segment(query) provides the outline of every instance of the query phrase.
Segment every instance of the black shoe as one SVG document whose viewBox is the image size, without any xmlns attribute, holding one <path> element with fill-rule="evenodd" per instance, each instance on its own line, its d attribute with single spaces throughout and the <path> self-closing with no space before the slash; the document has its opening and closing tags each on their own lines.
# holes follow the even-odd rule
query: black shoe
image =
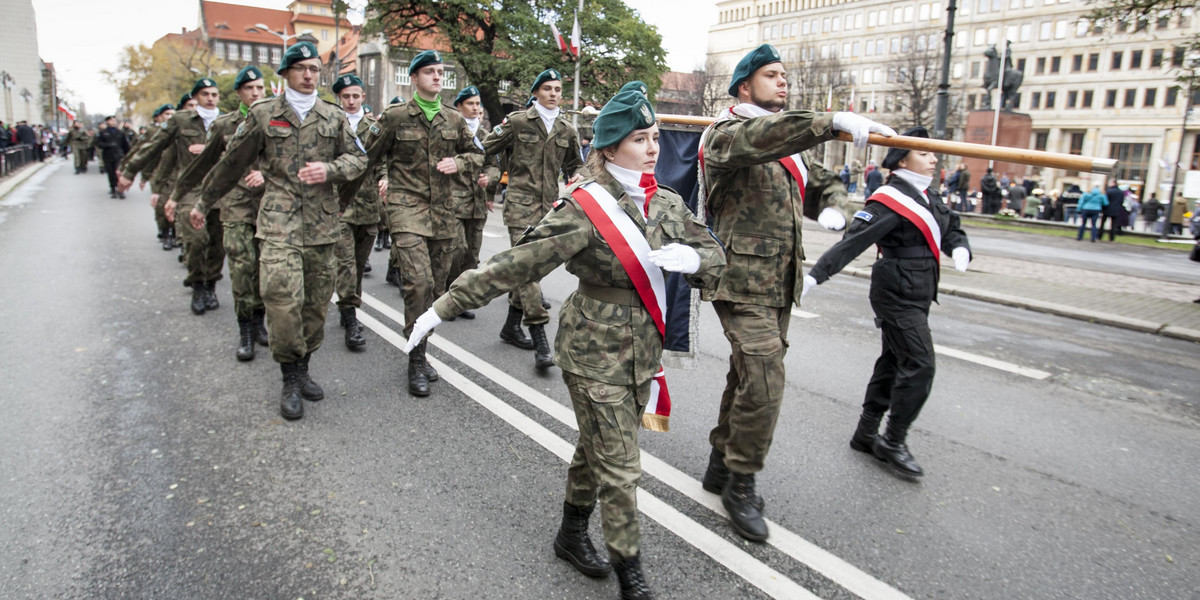
<svg viewBox="0 0 1200 600">
<path fill-rule="evenodd" d="M 554 365 L 553 356 L 544 331 L 544 325 L 531 325 L 529 328 L 530 335 L 535 347 L 535 365 L 538 370 L 546 370 Z"/>
<path fill-rule="evenodd" d="M 923 470 L 909 451 L 905 443 L 908 425 L 897 425 L 890 418 L 884 434 L 876 437 L 873 449 L 874 455 L 881 460 L 888 462 L 892 468 L 898 475 L 908 478 L 921 478 L 924 474 Z"/>
<path fill-rule="evenodd" d="M 249 361 L 255 359 L 255 347 L 253 337 L 253 323 L 252 318 L 243 318 L 239 317 L 238 322 L 240 339 L 236 354 L 237 360 L 242 361 Z"/>
<path fill-rule="evenodd" d="M 365 339 L 362 333 L 362 324 L 357 320 L 355 308 L 349 307 L 340 310 L 342 328 L 345 328 L 345 344 L 349 349 L 357 351 L 364 348 L 366 343 Z"/>
<path fill-rule="evenodd" d="M 620 587 L 620 600 L 653 600 L 653 595 L 646 581 L 640 565 L 640 555 L 626 559 L 616 559 L 613 563 L 613 570 L 616 572 Z"/>
<path fill-rule="evenodd" d="M 374 251 L 378 252 L 384 249 L 383 243 L 387 233 L 382 231 L 377 234 L 377 236 L 374 247 Z"/>
<path fill-rule="evenodd" d="M 117 192 L 117 198 L 120 199 L 126 199 L 125 194 L 122 192 Z"/>
<path fill-rule="evenodd" d="M 253 330 L 255 341 L 262 346 L 269 346 L 269 341 L 268 332 L 265 325 L 265 309 L 257 309 L 253 315 Z"/>
<path fill-rule="evenodd" d="M 290 420 L 300 419 L 303 415 L 304 409 L 302 399 L 300 395 L 300 384 L 299 363 L 280 363 L 281 370 L 283 375 L 283 386 L 281 396 L 281 404 L 280 411 L 283 418 Z"/>
<path fill-rule="evenodd" d="M 205 306 L 206 310 L 216 310 L 220 305 L 215 293 L 215 285 L 216 281 L 207 281 L 205 285 L 206 293 Z"/>
<path fill-rule="evenodd" d="M 588 532 L 588 521 L 595 506 L 579 507 L 564 502 L 562 523 L 553 543 L 555 555 L 559 558 L 569 562 L 582 573 L 591 577 L 607 577 L 612 571 L 612 566 L 608 559 L 595 550 Z"/>
<path fill-rule="evenodd" d="M 196 282 L 192 284 L 193 294 L 190 307 L 193 314 L 198 316 L 205 314 L 206 306 L 207 291 L 203 282 Z"/>
<path fill-rule="evenodd" d="M 878 430 L 882 414 L 875 414 L 864 411 L 861 415 L 856 429 L 849 443 L 850 447 L 854 450 L 872 455 L 875 441 L 878 434 Z"/>
<path fill-rule="evenodd" d="M 730 472 L 725 463 L 725 455 L 714 447 L 710 452 L 709 463 L 702 480 L 702 489 L 715 494 L 722 494 L 728 481 Z M 764 510 L 765 502 L 761 496 L 756 495 L 754 503 L 760 514 Z"/>
<path fill-rule="evenodd" d="M 174 237 L 172 232 L 168 229 L 163 231 L 161 238 L 162 239 L 161 246 L 164 251 L 169 251 L 174 249 Z"/>
<path fill-rule="evenodd" d="M 114 199 L 117 197 L 117 193 L 114 189 L 110 189 L 109 194 L 110 199 Z"/>
<path fill-rule="evenodd" d="M 500 339 L 504 342 L 515 346 L 519 348 L 529 350 L 534 349 L 534 343 L 524 332 L 521 328 L 521 321 L 523 317 L 523 312 L 510 304 L 508 315 L 505 323 L 500 333 Z"/>
<path fill-rule="evenodd" d="M 371 272 L 372 268 L 368 260 L 364 262 L 363 271 L 364 275 Z"/>
<path fill-rule="evenodd" d="M 429 382 L 434 382 L 439 381 L 440 377 L 438 373 L 433 366 L 429 363 L 426 357 L 425 364 L 425 370 L 426 376 Z"/>
<path fill-rule="evenodd" d="M 541 303 L 543 308 L 547 310 L 551 309 L 551 303 L 547 300 L 543 298 Z"/>
<path fill-rule="evenodd" d="M 761 512 L 755 505 L 754 500 L 757 496 L 755 489 L 755 474 L 741 474 L 731 472 L 729 480 L 722 494 L 722 504 L 728 513 L 735 532 L 748 540 L 761 543 L 767 540 L 769 533 Z"/>
<path fill-rule="evenodd" d="M 383 249 L 390 249 L 392 246 L 392 242 L 390 238 L 390 232 L 384 232 L 384 238 Z"/>
<path fill-rule="evenodd" d="M 427 364 L 425 354 L 426 342 L 422 341 L 409 353 L 408 378 L 408 389 L 411 395 L 423 397 L 430 395 L 429 382 L 426 368 Z"/>
<path fill-rule="evenodd" d="M 311 352 L 303 357 L 297 364 L 299 365 L 300 385 L 299 393 L 303 399 L 315 402 L 324 399 L 324 394 L 323 389 L 314 381 L 311 378 L 309 374 L 309 361 L 311 357 Z"/>
<path fill-rule="evenodd" d="M 166 237 L 166 233 L 164 229 L 160 229 L 155 238 L 161 241 L 162 240 Z"/>
<path fill-rule="evenodd" d="M 476 318 L 476 314 L 472 311 L 468 310 L 464 310 L 456 316 L 468 320 L 473 320 Z"/>
<path fill-rule="evenodd" d="M 392 285 L 397 286 L 401 285 L 400 284 L 398 268 L 389 265 L 385 278 L 385 282 Z"/>
</svg>

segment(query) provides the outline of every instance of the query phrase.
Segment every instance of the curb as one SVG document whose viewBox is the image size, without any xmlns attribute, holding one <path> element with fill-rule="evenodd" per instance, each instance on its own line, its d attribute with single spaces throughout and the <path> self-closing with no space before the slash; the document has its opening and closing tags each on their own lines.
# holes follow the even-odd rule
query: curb
<svg viewBox="0 0 1200 600">
<path fill-rule="evenodd" d="M 939 293 L 1039 312 L 1115 327 L 1200 343 L 1200 331 L 1171 325 L 1078 308 L 1061 304 L 1036 300 L 973 288 L 939 283 Z M 870 269 L 847 267 L 840 272 L 860 278 L 870 279 L 871 273 Z M 810 268 L 815 265 L 815 261 L 804 260 L 804 265 Z"/>
<path fill-rule="evenodd" d="M 0 200 L 2 200 L 28 178 L 46 166 L 58 160 L 58 157 L 53 157 L 49 159 L 22 169 L 16 174 L 11 176 L 8 180 L 0 184 Z"/>
</svg>

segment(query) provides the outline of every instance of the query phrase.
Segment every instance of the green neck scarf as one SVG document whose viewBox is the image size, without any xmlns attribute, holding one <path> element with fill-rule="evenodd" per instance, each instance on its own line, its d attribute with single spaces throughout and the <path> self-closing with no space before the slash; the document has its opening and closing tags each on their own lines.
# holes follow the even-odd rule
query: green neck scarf
<svg viewBox="0 0 1200 600">
<path fill-rule="evenodd" d="M 244 103 L 240 103 L 239 110 L 239 111 L 243 117 L 247 116 L 250 107 Z"/>
<path fill-rule="evenodd" d="M 413 100 L 422 111 L 428 120 L 432 121 L 436 115 L 440 112 L 442 106 L 440 102 L 440 99 L 436 98 L 433 100 L 425 100 L 418 95 L 414 95 Z"/>
</svg>

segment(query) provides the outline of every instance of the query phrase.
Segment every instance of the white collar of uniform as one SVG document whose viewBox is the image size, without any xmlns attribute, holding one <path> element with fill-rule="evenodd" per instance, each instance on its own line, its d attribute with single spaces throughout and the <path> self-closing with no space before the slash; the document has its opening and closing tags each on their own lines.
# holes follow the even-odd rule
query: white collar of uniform
<svg viewBox="0 0 1200 600">
<path fill-rule="evenodd" d="M 643 212 L 643 216 L 649 218 L 649 208 L 648 199 L 652 197 L 658 188 L 654 173 L 646 173 L 622 167 L 610 162 L 606 162 L 605 167 L 607 171 L 621 186 L 625 192 Z"/>
<path fill-rule="evenodd" d="M 469 127 L 472 134 L 476 134 L 481 124 L 481 117 L 471 118 L 467 118 L 463 117 Z"/>
<path fill-rule="evenodd" d="M 285 97 L 287 102 L 293 109 L 302 123 L 307 115 L 315 105 L 318 97 L 318 93 L 314 90 L 311 94 L 304 94 L 291 88 L 285 88 Z"/>
<path fill-rule="evenodd" d="M 776 114 L 756 104 L 750 103 L 740 103 L 731 109 L 733 113 L 744 117 L 751 118 Z"/>
<path fill-rule="evenodd" d="M 218 108 L 207 109 L 202 106 L 197 105 L 195 109 L 202 119 L 204 127 L 206 131 L 211 127 L 211 125 L 220 114 Z"/>
<path fill-rule="evenodd" d="M 533 106 L 540 116 L 546 128 L 547 135 L 551 131 L 555 121 L 560 114 L 560 108 L 548 109 L 542 106 L 539 102 L 535 101 Z"/>
<path fill-rule="evenodd" d="M 354 113 L 347 112 L 346 115 L 352 127 L 352 131 L 357 130 L 359 123 L 365 115 L 364 110 L 360 107 L 358 111 Z"/>
<path fill-rule="evenodd" d="M 905 181 L 911 185 L 924 195 L 926 190 L 928 189 L 932 181 L 932 175 L 922 175 L 907 169 L 897 169 L 891 172 L 895 176 Z"/>
</svg>

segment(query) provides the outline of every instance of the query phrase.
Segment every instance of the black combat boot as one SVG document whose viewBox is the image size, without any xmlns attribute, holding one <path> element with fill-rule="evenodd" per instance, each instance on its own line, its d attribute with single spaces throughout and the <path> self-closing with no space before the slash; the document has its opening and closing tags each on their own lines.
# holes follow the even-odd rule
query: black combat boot
<svg viewBox="0 0 1200 600">
<path fill-rule="evenodd" d="M 265 309 L 259 309 L 253 312 L 253 329 L 255 341 L 262 346 L 269 346 L 269 341 L 268 332 L 265 323 Z"/>
<path fill-rule="evenodd" d="M 384 248 L 384 239 L 387 237 L 388 233 L 383 231 L 381 231 L 377 234 L 377 238 L 375 242 L 374 249 L 376 251 L 382 251 Z"/>
<path fill-rule="evenodd" d="M 364 275 L 369 273 L 373 270 L 369 262 L 369 260 L 365 261 L 364 262 L 363 271 Z"/>
<path fill-rule="evenodd" d="M 220 305 L 215 293 L 215 280 L 205 283 L 206 294 L 205 305 L 206 310 L 216 310 Z"/>
<path fill-rule="evenodd" d="M 194 315 L 204 315 L 206 308 L 207 291 L 203 282 L 192 282 L 193 294 L 190 307 Z"/>
<path fill-rule="evenodd" d="M 280 363 L 281 370 L 283 375 L 283 383 L 280 412 L 285 419 L 292 420 L 302 418 L 304 410 L 303 403 L 300 394 L 300 365 L 296 362 L 291 363 Z"/>
<path fill-rule="evenodd" d="M 364 348 L 366 343 L 362 331 L 362 327 L 356 316 L 355 308 L 349 307 L 340 310 L 341 320 L 341 324 L 345 329 L 345 343 L 348 348 L 356 351 Z"/>
<path fill-rule="evenodd" d="M 386 273 L 385 278 L 385 282 L 390 285 L 399 286 L 400 284 L 399 272 L 397 268 L 393 266 L 389 266 Z"/>
<path fill-rule="evenodd" d="M 548 311 L 551 307 L 551 303 L 543 297 L 541 303 L 542 307 Z"/>
<path fill-rule="evenodd" d="M 904 477 L 917 478 L 924 476 L 923 470 L 909 451 L 906 444 L 908 425 L 900 425 L 889 419 L 884 435 L 876 436 L 873 447 L 873 454 L 881 460 L 888 462 L 896 473 Z"/>
<path fill-rule="evenodd" d="M 523 312 L 510 304 L 508 315 L 505 323 L 500 333 L 500 339 L 504 342 L 515 346 L 519 348 L 529 350 L 534 348 L 534 343 L 525 334 L 521 327 L 521 321 L 523 317 Z"/>
<path fill-rule="evenodd" d="M 709 463 L 702 480 L 702 489 L 715 494 L 722 494 L 727 484 L 730 472 L 725 463 L 725 454 L 714 447 L 710 452 Z M 764 511 L 765 502 L 761 496 L 755 495 L 754 504 L 760 513 Z"/>
<path fill-rule="evenodd" d="M 253 331 L 254 324 L 251 318 L 238 317 L 238 322 L 240 341 L 236 352 L 236 356 L 239 361 L 249 361 L 255 358 L 254 334 Z"/>
<path fill-rule="evenodd" d="M 553 544 L 556 556 L 571 563 L 583 574 L 593 577 L 606 577 L 613 570 L 608 559 L 596 551 L 588 533 L 588 522 L 595 506 L 580 507 L 564 502 L 562 523 Z"/>
<path fill-rule="evenodd" d="M 728 482 L 722 494 L 722 503 L 729 515 L 733 527 L 738 534 L 751 541 L 763 543 L 768 537 L 769 533 L 761 512 L 756 505 L 755 475 L 731 472 Z"/>
<path fill-rule="evenodd" d="M 856 429 L 850 441 L 850 447 L 854 450 L 870 454 L 873 454 L 874 443 L 877 436 L 880 422 L 882 417 L 882 413 L 869 413 L 864 410 L 861 415 Z"/>
<path fill-rule="evenodd" d="M 535 365 L 538 370 L 546 370 L 554 365 L 552 352 L 549 345 L 544 329 L 544 325 L 529 325 L 530 337 L 534 343 L 535 351 Z"/>
<path fill-rule="evenodd" d="M 426 341 L 422 340 L 409 354 L 408 379 L 408 387 L 410 394 L 420 397 L 428 396 L 430 393 L 428 376 L 426 371 L 427 365 L 425 354 L 426 346 Z"/>
<path fill-rule="evenodd" d="M 164 251 L 169 251 L 174 249 L 174 236 L 171 229 L 169 228 L 163 230 L 161 237 L 161 246 Z"/>
<path fill-rule="evenodd" d="M 653 600 L 653 595 L 642 572 L 639 556 L 625 559 L 617 558 L 613 563 L 613 568 L 616 572 L 620 586 L 620 600 Z"/>
<path fill-rule="evenodd" d="M 303 399 L 315 402 L 324 399 L 324 394 L 323 389 L 314 381 L 311 378 L 309 374 L 309 363 L 312 353 L 308 353 L 298 362 L 300 379 L 300 388 L 299 392 Z"/>
<path fill-rule="evenodd" d="M 426 376 L 429 382 L 434 382 L 439 381 L 440 377 L 438 373 L 435 369 L 432 364 L 429 363 L 427 357 L 425 360 L 425 370 Z"/>
</svg>

